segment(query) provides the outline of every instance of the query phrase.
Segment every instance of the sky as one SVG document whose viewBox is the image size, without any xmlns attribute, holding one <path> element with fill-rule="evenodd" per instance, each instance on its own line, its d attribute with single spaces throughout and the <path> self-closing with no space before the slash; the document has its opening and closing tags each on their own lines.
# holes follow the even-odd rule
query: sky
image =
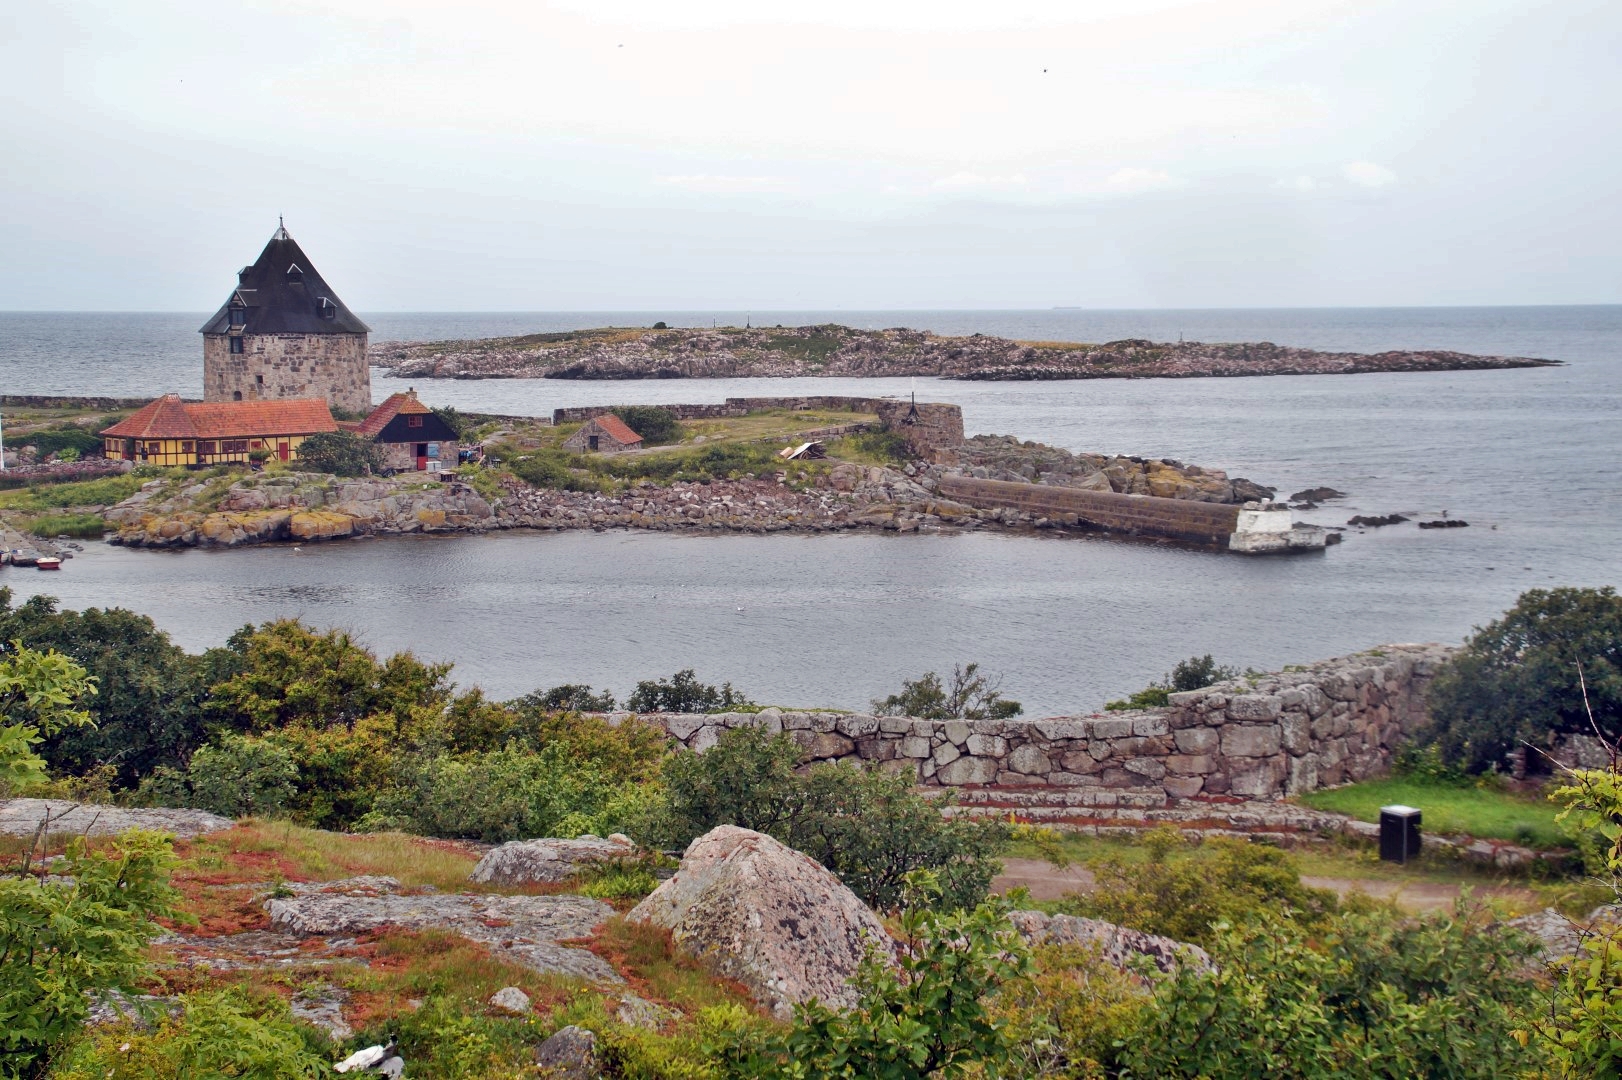
<svg viewBox="0 0 1622 1080">
<path fill-rule="evenodd" d="M 1622 303 L 1622 3 L 1482 0 L 971 0 L 522 0 L 36 0 L 0 8 L 0 310 L 210 310 L 284 217 L 289 230 L 344 301 L 359 311 L 918 309 L 1495 305 Z"/>
</svg>

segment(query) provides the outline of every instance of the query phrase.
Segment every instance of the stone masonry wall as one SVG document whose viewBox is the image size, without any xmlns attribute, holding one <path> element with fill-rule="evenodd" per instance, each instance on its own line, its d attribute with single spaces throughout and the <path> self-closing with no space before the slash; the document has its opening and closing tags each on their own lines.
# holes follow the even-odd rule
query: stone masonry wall
<svg viewBox="0 0 1622 1080">
<path fill-rule="evenodd" d="M 1091 525 L 1116 531 L 1137 532 L 1226 547 L 1237 525 L 1240 506 L 1044 485 L 982 479 L 948 474 L 940 480 L 939 492 L 942 496 L 980 508 L 1005 507 L 1045 516 L 1065 525 Z"/>
<path fill-rule="evenodd" d="M 204 400 L 210 402 L 240 400 L 282 400 L 304 398 L 326 398 L 333 407 L 364 413 L 372 408 L 366 334 L 245 334 L 243 354 L 230 354 L 228 336 L 217 334 L 204 335 Z"/>
<path fill-rule="evenodd" d="M 1041 719 L 949 721 L 767 709 L 757 714 L 649 714 L 641 718 L 661 726 L 689 750 L 706 751 L 725 728 L 752 725 L 793 733 L 815 761 L 854 761 L 913 775 L 925 786 L 1060 788 L 1110 805 L 1127 792 L 1152 796 L 1155 802 L 1216 795 L 1268 800 L 1378 775 L 1388 768 L 1392 750 L 1428 721 L 1423 696 L 1438 666 L 1453 650 L 1440 645 L 1390 645 L 1367 652 L 1170 696 L 1169 708 Z"/>
</svg>

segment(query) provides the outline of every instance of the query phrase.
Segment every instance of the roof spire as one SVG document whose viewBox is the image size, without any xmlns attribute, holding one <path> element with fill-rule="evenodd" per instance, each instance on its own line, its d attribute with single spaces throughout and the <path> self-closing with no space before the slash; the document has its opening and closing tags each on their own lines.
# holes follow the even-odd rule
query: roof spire
<svg viewBox="0 0 1622 1080">
<path fill-rule="evenodd" d="M 290 237 L 285 228 L 284 220 L 282 215 L 278 215 L 278 228 L 273 236 L 272 240 L 289 240 Z"/>
</svg>

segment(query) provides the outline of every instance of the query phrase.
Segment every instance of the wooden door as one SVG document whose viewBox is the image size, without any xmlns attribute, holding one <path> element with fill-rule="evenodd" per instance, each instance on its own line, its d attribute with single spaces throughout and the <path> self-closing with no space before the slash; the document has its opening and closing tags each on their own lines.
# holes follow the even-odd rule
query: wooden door
<svg viewBox="0 0 1622 1080">
<path fill-rule="evenodd" d="M 284 462 L 288 461 L 290 457 L 290 443 L 286 441 L 280 441 L 277 446 L 278 459 Z"/>
</svg>

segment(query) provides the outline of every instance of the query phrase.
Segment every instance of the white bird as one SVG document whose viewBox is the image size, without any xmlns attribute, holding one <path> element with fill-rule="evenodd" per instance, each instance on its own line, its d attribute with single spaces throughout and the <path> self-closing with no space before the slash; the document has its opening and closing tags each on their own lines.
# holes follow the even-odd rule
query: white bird
<svg viewBox="0 0 1622 1080">
<path fill-rule="evenodd" d="M 404 1063 L 397 1051 L 397 1038 L 391 1034 L 387 1045 L 375 1045 L 358 1051 L 334 1066 L 336 1072 L 344 1073 L 353 1070 L 375 1070 L 384 1076 L 395 1078 L 402 1076 Z"/>
<path fill-rule="evenodd" d="M 298 546 L 294 546 L 292 549 L 292 553 L 296 555 L 301 553 L 302 549 Z"/>
</svg>

